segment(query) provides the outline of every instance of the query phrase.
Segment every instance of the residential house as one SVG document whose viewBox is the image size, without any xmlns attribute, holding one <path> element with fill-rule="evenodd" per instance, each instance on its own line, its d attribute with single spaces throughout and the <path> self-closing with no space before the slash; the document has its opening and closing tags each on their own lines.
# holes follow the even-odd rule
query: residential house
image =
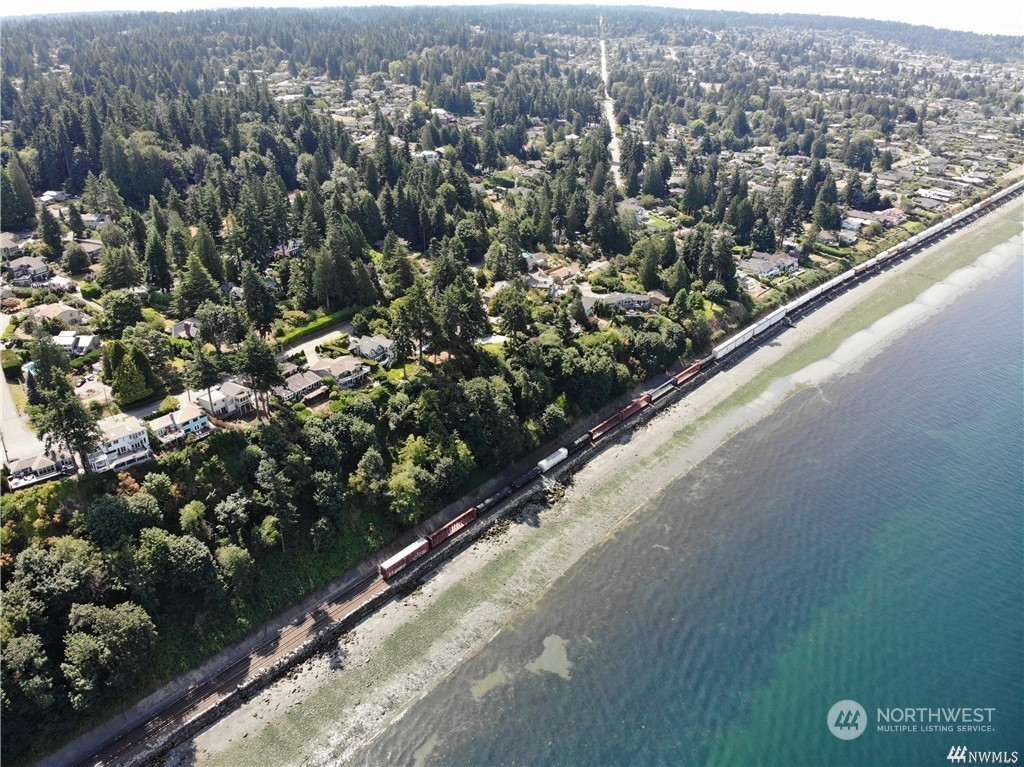
<svg viewBox="0 0 1024 767">
<path fill-rule="evenodd" d="M 11 462 L 8 466 L 10 472 L 9 481 L 13 490 L 54 479 L 58 477 L 74 473 L 77 468 L 76 462 L 71 454 L 63 451 L 51 450 L 52 451 L 34 457 L 22 459 Z"/>
<path fill-rule="evenodd" d="M 393 362 L 393 340 L 379 334 L 371 336 L 363 335 L 350 344 L 349 349 L 351 353 L 357 356 L 373 360 L 387 368 Z"/>
<path fill-rule="evenodd" d="M 100 348 L 102 344 L 101 339 L 95 335 L 81 335 L 72 330 L 62 331 L 52 338 L 55 345 L 63 349 L 72 358 L 84 355 L 90 351 Z"/>
<path fill-rule="evenodd" d="M 108 225 L 112 223 L 113 219 L 109 214 L 103 213 L 82 213 L 81 217 L 84 224 L 87 228 L 96 231 L 100 231 Z"/>
<path fill-rule="evenodd" d="M 198 337 L 199 329 L 199 323 L 195 317 L 190 317 L 173 324 L 170 329 L 171 338 L 191 340 Z"/>
<path fill-rule="evenodd" d="M 779 253 L 771 254 L 756 252 L 749 258 L 741 259 L 738 265 L 739 269 L 763 279 L 770 279 L 797 271 L 799 267 L 798 259 L 791 255 Z"/>
<path fill-rule="evenodd" d="M 369 375 L 370 367 L 348 354 L 334 359 L 321 358 L 312 362 L 309 367 L 310 371 L 320 375 L 328 375 L 340 385 L 346 388 L 356 386 Z"/>
<path fill-rule="evenodd" d="M 68 199 L 67 192 L 50 190 L 44 192 L 39 199 L 42 205 L 48 205 L 57 202 L 62 202 Z"/>
<path fill-rule="evenodd" d="M 34 317 L 51 321 L 59 320 L 69 326 L 81 324 L 82 318 L 81 312 L 77 309 L 61 302 L 57 302 L 50 304 L 44 304 L 34 307 L 30 312 Z"/>
<path fill-rule="evenodd" d="M 528 253 L 524 252 L 522 255 L 528 272 L 537 269 L 544 269 L 549 265 L 550 257 L 547 253 Z"/>
<path fill-rule="evenodd" d="M 895 207 L 880 211 L 876 214 L 881 222 L 887 227 L 898 226 L 906 222 L 908 216 L 901 210 Z"/>
<path fill-rule="evenodd" d="M 42 258 L 31 256 L 23 256 L 10 261 L 7 266 L 7 271 L 14 286 L 28 287 L 34 283 L 43 282 L 49 279 L 50 269 L 46 261 Z"/>
<path fill-rule="evenodd" d="M 650 296 L 646 294 L 636 294 L 616 292 L 601 294 L 594 293 L 588 284 L 583 284 L 581 288 L 581 301 L 587 315 L 592 314 L 597 304 L 601 303 L 613 309 L 628 311 L 648 311 L 651 307 L 652 301 Z"/>
<path fill-rule="evenodd" d="M 546 291 L 549 298 L 554 297 L 556 290 L 556 284 L 552 277 L 540 271 L 535 271 L 528 274 L 526 278 L 526 287 L 529 289 L 538 289 Z"/>
<path fill-rule="evenodd" d="M 582 273 L 582 269 L 579 263 L 574 263 L 548 271 L 547 273 L 557 284 L 561 285 L 576 280 Z"/>
<path fill-rule="evenodd" d="M 21 249 L 22 242 L 17 236 L 10 232 L 0 232 L 0 255 L 9 259 L 17 256 Z"/>
<path fill-rule="evenodd" d="M 75 240 L 82 248 L 90 260 L 91 264 L 98 264 L 102 256 L 103 245 L 102 241 L 93 239 Z"/>
<path fill-rule="evenodd" d="M 196 402 L 209 414 L 219 418 L 226 419 L 242 415 L 255 408 L 255 398 L 252 390 L 236 381 L 227 381 L 211 389 L 203 392 L 196 397 Z"/>
<path fill-rule="evenodd" d="M 672 300 L 665 293 L 659 290 L 650 290 L 647 295 L 650 297 L 650 303 L 652 307 L 658 307 L 669 304 Z"/>
<path fill-rule="evenodd" d="M 619 203 L 616 207 L 620 216 L 624 214 L 631 214 L 639 226 L 646 226 L 649 222 L 649 214 L 647 210 L 643 208 L 636 199 L 631 198 Z"/>
<path fill-rule="evenodd" d="M 205 436 L 211 432 L 213 428 L 206 412 L 192 401 L 182 405 L 178 410 L 150 421 L 150 426 L 161 445 L 165 447 L 180 443 L 190 435 L 194 435 L 198 437 Z"/>
<path fill-rule="evenodd" d="M 326 388 L 320 375 L 310 370 L 306 370 L 293 373 L 286 378 L 284 386 L 278 387 L 273 391 L 275 395 L 284 402 L 300 401 L 313 398 L 325 392 Z"/>
<path fill-rule="evenodd" d="M 147 427 L 139 418 L 122 413 L 102 419 L 98 422 L 101 438 L 99 448 L 85 457 L 90 471 L 97 473 L 104 472 L 109 470 L 118 471 L 152 459 Z"/>
</svg>

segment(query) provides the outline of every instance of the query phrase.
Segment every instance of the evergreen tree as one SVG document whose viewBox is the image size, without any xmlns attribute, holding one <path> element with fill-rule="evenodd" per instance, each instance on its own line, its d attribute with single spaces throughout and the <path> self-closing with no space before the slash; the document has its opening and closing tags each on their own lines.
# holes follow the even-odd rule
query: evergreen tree
<svg viewBox="0 0 1024 767">
<path fill-rule="evenodd" d="M 238 364 L 240 372 L 246 377 L 249 387 L 256 393 L 258 402 L 262 396 L 264 413 L 269 414 L 269 393 L 273 388 L 284 384 L 284 379 L 272 350 L 268 344 L 254 332 L 250 332 L 246 337 L 238 353 Z"/>
<path fill-rule="evenodd" d="M 85 470 L 89 470 L 85 457 L 99 445 L 100 436 L 96 417 L 91 414 L 73 390 L 65 374 L 54 377 L 51 387 L 42 391 L 46 406 L 38 409 L 32 415 L 32 423 L 42 438 L 47 452 L 55 444 L 79 456 L 80 463 Z"/>
<path fill-rule="evenodd" d="M 127 404 L 136 402 L 145 398 L 152 394 L 153 390 L 147 385 L 144 373 L 140 371 L 133 355 L 125 354 L 120 363 L 113 371 L 113 378 L 111 386 L 115 400 L 122 406 Z"/>
<path fill-rule="evenodd" d="M 163 292 L 169 292 L 173 286 L 168 261 L 167 250 L 163 237 L 155 226 L 149 230 L 145 250 L 145 270 L 146 282 L 150 287 Z"/>
<path fill-rule="evenodd" d="M 62 253 L 62 241 L 60 224 L 45 205 L 39 209 L 37 232 L 40 239 L 46 247 L 48 257 L 56 257 Z"/>
<path fill-rule="evenodd" d="M 185 382 L 189 389 L 195 391 L 206 390 L 208 401 L 212 387 L 221 381 L 222 376 L 216 365 L 205 353 L 202 342 L 197 340 L 193 343 L 192 354 L 192 359 L 186 363 L 185 372 Z"/>
<path fill-rule="evenodd" d="M 192 245 L 192 252 L 197 255 L 201 262 L 218 286 L 224 281 L 224 266 L 212 234 L 205 222 L 201 221 L 198 226 Z"/>
<path fill-rule="evenodd" d="M 183 319 L 194 315 L 199 306 L 205 301 L 217 302 L 220 296 L 217 284 L 207 270 L 196 253 L 189 255 L 174 294 L 175 309 L 179 318 Z"/>
<path fill-rule="evenodd" d="M 0 198 L 4 202 L 0 207 L 0 217 L 3 229 L 15 229 L 23 227 L 31 223 L 36 214 L 35 203 L 31 188 L 24 173 L 16 152 L 11 152 L 8 160 L 2 172 L 2 183 L 3 187 L 0 191 Z"/>
<path fill-rule="evenodd" d="M 67 208 L 67 224 L 69 229 L 73 234 L 76 239 L 80 239 L 84 237 L 86 228 L 80 212 L 76 204 L 72 201 Z"/>
<path fill-rule="evenodd" d="M 72 241 L 65 246 L 61 260 L 61 265 L 64 270 L 70 274 L 79 274 L 87 271 L 91 263 L 90 259 L 81 244 Z"/>
<path fill-rule="evenodd" d="M 241 286 L 243 291 L 244 303 L 246 314 L 253 325 L 262 335 L 266 335 L 270 329 L 278 309 L 277 297 L 273 289 L 267 285 L 255 267 L 250 263 L 246 263 L 243 269 Z"/>
<path fill-rule="evenodd" d="M 96 282 L 106 291 L 130 288 L 142 284 L 142 270 L 132 250 L 126 246 L 120 247 L 104 247 L 100 263 L 100 269 Z"/>
</svg>

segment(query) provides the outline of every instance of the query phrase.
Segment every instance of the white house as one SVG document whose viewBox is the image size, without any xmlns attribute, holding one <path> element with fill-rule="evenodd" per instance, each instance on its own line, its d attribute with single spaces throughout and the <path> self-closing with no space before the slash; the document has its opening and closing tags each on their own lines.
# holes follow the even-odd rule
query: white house
<svg viewBox="0 0 1024 767">
<path fill-rule="evenodd" d="M 648 311 L 651 307 L 651 296 L 646 294 L 637 294 L 614 292 L 603 294 L 594 293 L 589 284 L 583 284 L 581 288 L 581 302 L 587 315 L 592 314 L 596 305 L 602 303 L 611 308 L 629 311 Z"/>
<path fill-rule="evenodd" d="M 741 259 L 738 265 L 739 269 L 763 279 L 769 279 L 796 271 L 799 267 L 798 259 L 792 256 L 780 253 L 770 254 L 755 252 L 751 258 Z"/>
<path fill-rule="evenodd" d="M 348 354 L 335 359 L 323 358 L 314 360 L 309 367 L 312 372 L 321 375 L 328 375 L 339 384 L 346 387 L 352 387 L 361 382 L 370 372 L 369 366 Z"/>
<path fill-rule="evenodd" d="M 243 414 L 255 408 L 255 402 L 252 390 L 245 386 L 234 381 L 226 381 L 208 392 L 204 392 L 196 397 L 196 401 L 202 409 L 211 415 L 221 418 L 230 418 Z"/>
<path fill-rule="evenodd" d="M 101 435 L 101 442 L 97 450 L 87 455 L 86 460 L 90 470 L 97 473 L 111 470 L 118 471 L 151 459 L 152 455 L 147 428 L 139 418 L 122 413 L 102 419 L 98 423 Z"/>
<path fill-rule="evenodd" d="M 191 401 L 180 406 L 178 410 L 150 421 L 150 427 L 163 446 L 169 446 L 184 440 L 188 435 L 204 436 L 212 431 L 208 415 L 196 404 Z"/>
</svg>

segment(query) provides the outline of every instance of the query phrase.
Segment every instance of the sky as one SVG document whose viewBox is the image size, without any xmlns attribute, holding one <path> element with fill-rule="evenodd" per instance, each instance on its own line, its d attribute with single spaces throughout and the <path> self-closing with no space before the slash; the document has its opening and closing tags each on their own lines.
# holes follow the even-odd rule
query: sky
<svg viewBox="0 0 1024 767">
<path fill-rule="evenodd" d="M 650 5 L 770 13 L 798 13 L 852 16 L 896 21 L 989 34 L 1007 34 L 1024 36 L 1024 3 L 1020 0 L 974 0 L 970 2 L 934 0 L 858 0 L 849 4 L 825 3 L 820 0 L 683 0 L 626 0 L 618 3 L 598 2 L 599 5 Z M 375 0 L 368 2 L 329 3 L 322 0 L 183 0 L 154 0 L 145 4 L 135 0 L 36 0 L 26 7 L 14 2 L 3 2 L 2 16 L 24 15 L 27 10 L 34 14 L 121 10 L 143 10 L 174 11 L 188 9 L 259 6 L 266 7 L 322 7 L 326 5 L 441 5 L 431 0 Z M 487 0 L 456 0 L 459 5 L 487 4 Z"/>
</svg>

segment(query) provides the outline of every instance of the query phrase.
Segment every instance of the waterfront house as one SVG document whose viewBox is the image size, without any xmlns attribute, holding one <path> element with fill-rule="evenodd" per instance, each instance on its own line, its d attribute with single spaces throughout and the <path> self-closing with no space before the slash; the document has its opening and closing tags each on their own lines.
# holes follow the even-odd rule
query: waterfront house
<svg viewBox="0 0 1024 767">
<path fill-rule="evenodd" d="M 150 422 L 150 426 L 161 445 L 165 447 L 177 444 L 183 441 L 190 435 L 198 437 L 206 436 L 213 430 L 207 413 L 201 409 L 199 405 L 189 402 L 184 404 L 176 411 L 157 418 Z"/>
<path fill-rule="evenodd" d="M 791 255 L 779 253 L 769 254 L 754 251 L 752 257 L 739 260 L 738 266 L 740 270 L 756 276 L 761 279 L 772 279 L 779 276 L 795 272 L 799 267 L 798 259 Z"/>
<path fill-rule="evenodd" d="M 235 381 L 226 381 L 207 392 L 203 392 L 196 397 L 196 402 L 209 414 L 219 418 L 226 419 L 242 415 L 255 408 L 255 398 L 251 389 Z"/>
<path fill-rule="evenodd" d="M 335 382 L 344 387 L 348 388 L 356 386 L 369 375 L 370 369 L 366 364 L 349 355 L 345 355 L 334 359 L 324 358 L 318 359 L 310 364 L 310 371 L 323 376 L 330 376 Z"/>
<path fill-rule="evenodd" d="M 99 420 L 98 425 L 100 432 L 100 443 L 97 449 L 85 457 L 91 472 L 98 473 L 110 470 L 119 471 L 151 459 L 152 453 L 150 447 L 148 431 L 145 424 L 137 417 L 122 413 Z"/>
<path fill-rule="evenodd" d="M 285 385 L 274 389 L 274 394 L 284 402 L 301 401 L 314 398 L 327 391 L 320 375 L 310 370 L 292 372 L 285 380 Z"/>
<path fill-rule="evenodd" d="M 73 474 L 77 468 L 76 462 L 71 454 L 63 451 L 53 450 L 40 455 L 11 462 L 8 467 L 10 473 L 9 480 L 12 489 L 17 489 L 58 478 L 62 476 Z"/>
</svg>

